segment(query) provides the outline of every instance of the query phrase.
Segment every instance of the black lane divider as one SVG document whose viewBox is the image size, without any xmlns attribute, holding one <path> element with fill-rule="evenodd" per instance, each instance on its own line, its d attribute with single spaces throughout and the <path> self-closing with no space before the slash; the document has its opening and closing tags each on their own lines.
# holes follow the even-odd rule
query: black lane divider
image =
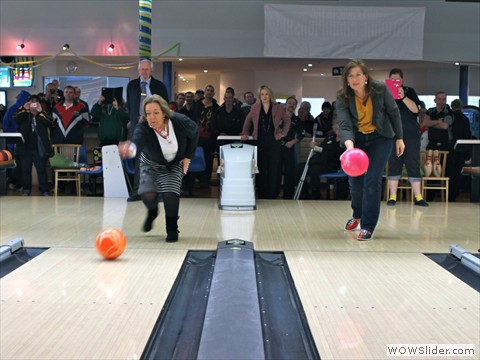
<svg viewBox="0 0 480 360">
<path fill-rule="evenodd" d="M 212 251 L 188 251 L 186 257 L 175 282 L 151 334 L 143 353 L 140 359 L 196 359 L 198 351 L 205 312 L 216 253 Z"/>
<path fill-rule="evenodd" d="M 477 273 L 461 263 L 460 259 L 454 256 L 450 253 L 425 253 L 424 255 L 433 261 L 477 291 L 480 292 L 480 278 Z M 480 259 L 480 254 L 471 254 L 476 257 Z"/>
<path fill-rule="evenodd" d="M 232 359 L 245 359 L 244 354 L 254 354 L 258 349 L 258 343 L 262 344 L 258 358 L 273 359 L 320 359 L 311 332 L 284 255 L 280 252 L 253 252 L 253 243 L 234 239 L 219 243 L 219 248 L 223 252 L 189 251 L 140 359 L 208 359 L 210 355 L 223 360 Z M 253 283 L 244 284 L 245 275 L 253 266 L 255 271 Z M 252 251 L 252 263 L 246 263 L 246 257 L 239 253 L 247 250 Z M 262 331 L 245 333 L 247 328 L 258 323 Z M 229 252 L 223 250 L 230 245 L 231 262 L 222 257 Z M 225 297 L 225 287 L 237 297 Z M 244 304 L 246 300 L 254 303 L 249 306 Z M 243 350 L 238 348 L 243 340 Z M 252 293 L 256 293 L 255 298 L 250 297 Z M 225 319 L 217 314 L 225 314 Z M 231 274 L 226 279 L 225 274 Z"/>
<path fill-rule="evenodd" d="M 4 259 L 5 260 L 0 261 L 0 278 L 2 278 L 8 274 L 12 272 L 32 259 L 47 250 L 49 248 L 31 247 L 22 248 L 14 252 L 9 256 Z"/>
<path fill-rule="evenodd" d="M 304 310 L 297 292 L 284 254 L 280 252 L 276 253 L 256 252 L 255 261 L 257 272 L 257 279 L 263 328 L 265 358 L 270 359 L 320 359 L 313 337 L 310 330 Z"/>
</svg>

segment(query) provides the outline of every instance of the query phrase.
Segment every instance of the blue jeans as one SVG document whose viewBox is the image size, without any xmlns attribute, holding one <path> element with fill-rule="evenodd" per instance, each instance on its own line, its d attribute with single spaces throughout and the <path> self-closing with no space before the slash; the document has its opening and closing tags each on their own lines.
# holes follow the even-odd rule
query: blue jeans
<svg viewBox="0 0 480 360">
<path fill-rule="evenodd" d="M 357 177 L 349 177 L 350 192 L 352 200 L 351 205 L 353 212 L 353 217 L 357 219 L 361 219 L 361 228 L 373 232 L 377 224 L 379 216 L 381 200 L 382 175 L 392 150 L 395 139 L 389 139 L 380 135 L 376 132 L 369 134 L 356 133 L 355 138 L 355 147 L 364 150 L 368 156 L 369 160 L 369 167 L 364 175 Z"/>
</svg>

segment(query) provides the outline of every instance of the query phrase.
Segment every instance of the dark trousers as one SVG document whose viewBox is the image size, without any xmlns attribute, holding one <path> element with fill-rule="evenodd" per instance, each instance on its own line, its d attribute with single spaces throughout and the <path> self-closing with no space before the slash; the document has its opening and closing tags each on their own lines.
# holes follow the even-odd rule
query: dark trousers
<svg viewBox="0 0 480 360">
<path fill-rule="evenodd" d="M 404 153 L 401 157 L 397 157 L 396 153 L 392 151 L 389 161 L 389 166 L 388 173 L 389 179 L 396 180 L 400 179 L 402 175 L 403 165 L 405 165 L 410 182 L 421 182 L 420 163 L 420 138 L 417 139 L 404 139 L 405 147 Z"/>
<path fill-rule="evenodd" d="M 281 179 L 281 142 L 276 140 L 272 135 L 267 135 L 267 136 L 259 138 L 258 143 L 258 163 L 259 175 L 258 173 L 256 179 L 258 198 L 261 199 L 274 199 L 278 197 L 280 188 L 279 187 Z"/>
<path fill-rule="evenodd" d="M 46 158 L 39 156 L 38 152 L 31 150 L 24 153 L 22 163 L 22 174 L 23 192 L 30 193 L 32 189 L 32 165 L 34 165 L 36 169 L 39 183 L 40 192 L 43 193 L 50 191 L 49 190 L 46 169 Z"/>
<path fill-rule="evenodd" d="M 283 171 L 283 199 L 292 199 L 294 195 L 295 179 L 295 147 L 289 148 L 282 144 L 281 149 L 281 168 Z"/>
<path fill-rule="evenodd" d="M 351 206 L 353 210 L 353 217 L 361 220 L 361 228 L 370 231 L 374 231 L 378 221 L 381 203 L 382 175 L 389 157 L 392 151 L 394 140 L 386 138 L 376 132 L 371 134 L 366 134 L 356 133 L 355 140 L 355 147 L 359 148 L 365 151 L 369 159 L 369 167 L 364 175 L 357 177 L 349 177 L 350 192 L 352 197 Z"/>
</svg>

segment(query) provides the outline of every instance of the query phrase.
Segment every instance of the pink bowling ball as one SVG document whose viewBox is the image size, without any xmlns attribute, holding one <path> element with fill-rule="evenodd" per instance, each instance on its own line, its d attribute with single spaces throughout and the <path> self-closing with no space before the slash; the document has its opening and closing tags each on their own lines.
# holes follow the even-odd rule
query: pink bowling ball
<svg viewBox="0 0 480 360">
<path fill-rule="evenodd" d="M 355 177 L 363 175 L 367 171 L 369 164 L 369 159 L 366 153 L 362 150 L 358 148 L 353 148 L 346 151 L 343 155 L 341 159 L 341 165 L 344 172 L 350 176 Z"/>
</svg>

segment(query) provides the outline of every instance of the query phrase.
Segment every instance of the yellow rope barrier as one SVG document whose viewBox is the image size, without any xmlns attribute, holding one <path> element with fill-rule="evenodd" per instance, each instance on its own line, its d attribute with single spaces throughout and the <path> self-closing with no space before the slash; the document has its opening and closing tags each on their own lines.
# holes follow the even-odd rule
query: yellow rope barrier
<svg viewBox="0 0 480 360">
<path fill-rule="evenodd" d="M 0 61 L 0 66 L 6 66 L 12 69 L 16 68 L 20 65 L 26 65 L 25 67 L 37 68 L 47 63 L 56 59 L 60 55 L 64 54 L 69 53 L 78 58 L 88 62 L 94 65 L 115 70 L 124 70 L 132 68 L 137 66 L 138 62 L 129 63 L 123 64 L 111 64 L 98 62 L 88 58 L 84 56 L 79 55 L 71 49 L 67 49 L 60 51 L 54 55 L 28 61 L 23 61 L 11 63 Z M 170 52 L 176 48 L 177 49 L 176 56 L 179 57 L 181 44 L 178 42 L 167 49 L 158 54 L 151 59 L 154 60 L 161 60 L 160 57 Z"/>
</svg>

